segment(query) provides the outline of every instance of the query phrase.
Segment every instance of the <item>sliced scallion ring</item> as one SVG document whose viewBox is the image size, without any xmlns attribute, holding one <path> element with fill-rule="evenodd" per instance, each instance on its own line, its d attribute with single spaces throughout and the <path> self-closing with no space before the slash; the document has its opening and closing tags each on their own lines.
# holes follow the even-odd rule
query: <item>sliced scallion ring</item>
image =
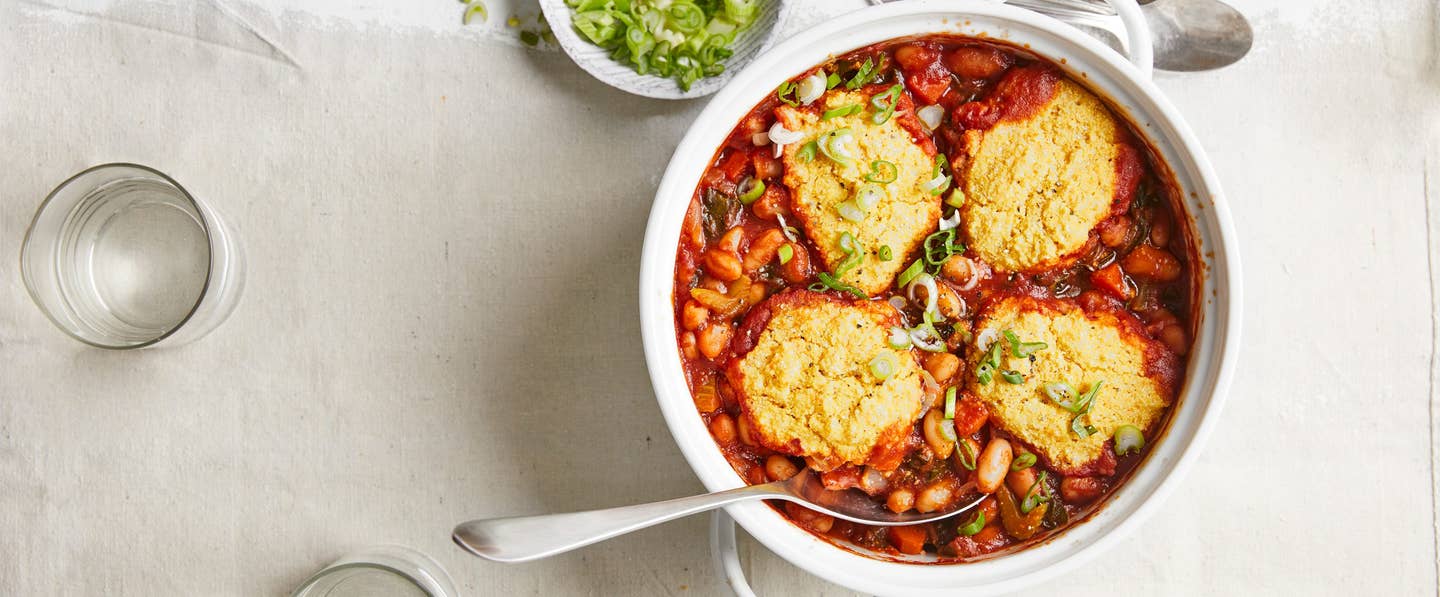
<svg viewBox="0 0 1440 597">
<path fill-rule="evenodd" d="M 898 288 L 906 288 L 914 279 L 925 271 L 925 264 L 921 259 L 917 259 L 898 276 L 896 283 Z"/>
<path fill-rule="evenodd" d="M 915 346 L 927 352 L 943 352 L 947 349 L 944 340 L 939 334 L 932 324 L 927 323 L 913 329 L 909 333 L 910 337 Z"/>
<path fill-rule="evenodd" d="M 872 122 L 878 125 L 886 123 L 893 115 L 899 102 L 900 93 L 904 90 L 904 85 L 900 83 L 899 82 L 882 92 L 872 97 L 870 101 L 871 105 L 876 111 L 872 118 Z"/>
<path fill-rule="evenodd" d="M 1036 462 L 1038 458 L 1032 453 L 1026 452 L 1015 457 L 1011 464 L 1010 471 L 1017 471 L 1032 467 Z"/>
<path fill-rule="evenodd" d="M 797 159 L 804 163 L 808 163 L 814 160 L 818 148 L 817 146 L 817 142 L 813 140 L 802 145 L 796 152 Z"/>
<path fill-rule="evenodd" d="M 737 187 L 739 193 L 738 198 L 742 204 L 748 205 L 754 202 L 764 193 L 766 186 L 763 181 L 752 177 L 745 177 Z"/>
<path fill-rule="evenodd" d="M 912 344 L 909 334 L 905 329 L 898 326 L 894 326 L 890 330 L 887 342 L 890 347 L 897 350 L 905 350 L 910 348 Z"/>
<path fill-rule="evenodd" d="M 957 448 L 956 455 L 962 467 L 973 472 L 976 468 L 976 454 L 972 450 L 968 440 L 962 439 L 957 442 Z"/>
<path fill-rule="evenodd" d="M 1023 375 L 1017 371 L 1011 370 L 1004 370 L 1000 372 L 1001 377 L 1008 383 L 1016 385 L 1024 383 L 1025 379 Z"/>
<path fill-rule="evenodd" d="M 770 128 L 768 132 L 769 139 L 776 145 L 785 145 L 801 141 L 805 136 L 804 132 L 791 131 L 785 128 L 782 123 L 776 121 Z"/>
<path fill-rule="evenodd" d="M 783 265 L 787 264 L 793 257 L 794 253 L 793 248 L 788 244 L 782 244 L 777 250 L 777 254 L 779 258 L 779 263 Z"/>
<path fill-rule="evenodd" d="M 824 95 L 826 88 L 826 79 L 823 71 L 817 71 L 802 79 L 796 86 L 796 98 L 799 103 L 807 105 L 817 100 Z"/>
<path fill-rule="evenodd" d="M 1065 382 L 1054 382 L 1045 385 L 1044 390 L 1045 394 L 1058 405 L 1067 410 L 1073 411 L 1076 392 L 1072 386 Z"/>
<path fill-rule="evenodd" d="M 893 251 L 889 245 L 883 245 L 878 249 L 877 256 L 882 261 L 889 261 L 893 259 Z"/>
<path fill-rule="evenodd" d="M 894 353 L 886 351 L 878 355 L 870 361 L 869 365 L 872 375 L 879 380 L 884 380 L 894 375 L 899 366 L 898 360 Z"/>
<path fill-rule="evenodd" d="M 462 19 L 462 24 L 469 24 L 475 16 L 479 15 L 481 23 L 488 20 L 488 10 L 483 0 L 471 0 L 464 13 Z"/>
<path fill-rule="evenodd" d="M 945 198 L 944 203 L 947 206 L 954 208 L 958 210 L 963 206 L 964 200 L 964 196 L 958 187 L 949 196 Z"/>
<path fill-rule="evenodd" d="M 977 534 L 985 527 L 986 519 L 983 511 L 977 511 L 975 517 L 971 520 L 958 528 L 958 533 L 963 536 L 969 537 Z"/>
<path fill-rule="evenodd" d="M 840 281 L 838 277 L 827 272 L 820 272 L 817 274 L 818 284 L 810 286 L 812 290 L 821 290 L 825 289 L 836 290 L 849 293 L 861 299 L 865 299 L 869 298 L 863 291 L 853 286 Z"/>
<path fill-rule="evenodd" d="M 1117 456 L 1123 456 L 1133 453 L 1137 453 L 1144 448 L 1145 442 L 1142 431 L 1136 426 L 1127 424 L 1119 426 L 1114 433 L 1114 449 Z"/>
<path fill-rule="evenodd" d="M 829 120 L 835 118 L 849 116 L 860 112 L 864 109 L 862 104 L 851 104 L 827 110 L 822 113 L 821 120 Z"/>
<path fill-rule="evenodd" d="M 831 73 L 827 76 L 826 83 L 826 89 L 832 89 L 836 87 L 841 82 L 839 75 L 835 73 Z"/>
<path fill-rule="evenodd" d="M 818 146 L 820 151 L 824 156 L 841 165 L 849 165 L 853 162 L 853 158 L 850 154 L 847 145 L 853 134 L 852 130 L 848 128 L 840 128 L 823 134 L 818 140 Z"/>
<path fill-rule="evenodd" d="M 894 182 L 898 177 L 898 167 L 892 162 L 885 160 L 875 160 L 870 163 L 871 171 L 864 176 L 865 180 L 876 183 L 887 184 Z"/>
<path fill-rule="evenodd" d="M 953 420 L 956 413 L 956 407 L 957 391 L 955 387 L 951 387 L 946 389 L 944 405 L 944 419 L 949 420 Z"/>
<path fill-rule="evenodd" d="M 840 216 L 846 220 L 852 222 L 862 222 L 865 218 L 866 212 L 856 205 L 854 201 L 846 201 L 837 205 L 836 208 Z"/>
<path fill-rule="evenodd" d="M 866 183 L 859 186 L 856 191 L 854 199 L 857 206 L 867 212 L 874 207 L 884 198 L 885 194 L 884 189 L 875 183 Z"/>
<path fill-rule="evenodd" d="M 867 58 L 863 64 L 858 68 L 856 73 L 850 80 L 846 82 L 846 88 L 850 90 L 855 90 L 869 82 L 875 66 L 873 59 Z"/>
<path fill-rule="evenodd" d="M 776 91 L 776 96 L 781 102 L 793 107 L 798 107 L 799 102 L 796 98 L 796 85 L 790 81 L 785 81 L 779 85 Z"/>
<path fill-rule="evenodd" d="M 951 214 L 940 221 L 938 227 L 940 231 L 950 230 L 956 228 L 960 224 L 961 218 L 959 210 L 953 210 Z"/>
<path fill-rule="evenodd" d="M 842 232 L 837 242 L 838 247 L 844 252 L 848 254 L 852 254 L 856 252 L 857 248 L 855 240 L 852 234 L 848 232 Z"/>
</svg>

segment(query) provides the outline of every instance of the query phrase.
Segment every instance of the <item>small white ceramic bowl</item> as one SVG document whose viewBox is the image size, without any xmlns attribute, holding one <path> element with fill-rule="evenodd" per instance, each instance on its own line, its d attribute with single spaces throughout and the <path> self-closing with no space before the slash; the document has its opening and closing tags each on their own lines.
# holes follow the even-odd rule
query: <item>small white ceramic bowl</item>
<svg viewBox="0 0 1440 597">
<path fill-rule="evenodd" d="M 1189 359 L 1187 379 L 1164 436 L 1155 442 L 1146 460 L 1089 520 L 1075 525 L 1042 545 L 976 563 L 930 566 L 868 557 L 826 542 L 795 526 L 767 505 L 754 502 L 727 507 L 728 513 L 769 549 L 815 575 L 862 592 L 885 595 L 984 594 L 1012 591 L 1070 571 L 1116 543 L 1155 509 L 1195 459 L 1218 415 L 1232 376 L 1239 347 L 1241 283 L 1235 234 L 1221 188 L 1200 144 L 1175 109 L 1142 72 L 1109 49 L 1075 29 L 1032 12 L 979 0 L 911 0 L 853 12 L 794 36 L 757 59 L 717 94 L 681 141 L 662 180 L 651 212 L 642 257 L 640 295 L 642 333 L 648 366 L 661 410 L 683 454 L 707 488 L 715 492 L 744 484 L 719 451 L 695 409 L 678 353 L 672 304 L 676 250 L 683 216 L 701 175 L 732 128 L 757 103 L 783 81 L 846 51 L 891 39 L 937 33 L 985 36 L 1014 44 L 1054 62 L 1110 100 L 1112 106 L 1126 114 L 1172 172 L 1195 232 L 1202 275 L 1198 327 Z"/>
<path fill-rule="evenodd" d="M 579 35 L 571 24 L 573 11 L 564 0 L 539 0 L 542 11 L 563 50 L 579 66 L 597 79 L 615 88 L 637 95 L 661 99 L 689 99 L 703 97 L 716 92 L 755 57 L 770 47 L 784 15 L 787 0 L 762 0 L 760 13 L 749 27 L 738 34 L 731 46 L 734 55 L 723 61 L 726 70 L 718 76 L 703 78 L 693 83 L 688 91 L 682 90 L 674 80 L 654 75 L 640 75 L 630 66 L 610 58 L 609 53 Z"/>
</svg>

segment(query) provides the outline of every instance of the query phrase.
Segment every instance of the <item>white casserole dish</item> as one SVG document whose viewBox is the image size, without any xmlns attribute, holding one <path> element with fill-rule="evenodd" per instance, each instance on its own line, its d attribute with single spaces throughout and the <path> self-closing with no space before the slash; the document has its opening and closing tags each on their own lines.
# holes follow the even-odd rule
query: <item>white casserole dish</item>
<svg viewBox="0 0 1440 597">
<path fill-rule="evenodd" d="M 1217 418 L 1232 376 L 1239 345 L 1241 283 L 1235 234 L 1221 188 L 1200 144 L 1179 115 L 1143 71 L 1080 31 L 1033 12 L 980 0 L 914 0 L 860 10 L 798 34 L 757 59 L 714 97 L 677 147 L 657 192 L 644 242 L 640 284 L 640 312 L 647 363 L 660 407 L 685 457 L 709 491 L 738 487 L 744 483 L 720 452 L 696 410 L 683 373 L 672 306 L 676 251 L 683 216 L 702 174 L 737 121 L 783 81 L 849 50 L 897 38 L 929 34 L 984 36 L 1013 44 L 1056 63 L 1123 111 L 1172 173 L 1195 237 L 1201 275 L 1196 311 L 1199 318 L 1184 385 L 1164 436 L 1154 444 L 1148 457 L 1093 516 L 1040 545 L 975 563 L 930 566 L 870 557 L 833 545 L 802 530 L 767 505 L 757 502 L 729 506 L 726 511 L 761 543 L 790 562 L 822 578 L 865 593 L 907 595 L 1009 592 L 1070 571 L 1111 546 L 1153 512 L 1195 459 Z"/>
</svg>

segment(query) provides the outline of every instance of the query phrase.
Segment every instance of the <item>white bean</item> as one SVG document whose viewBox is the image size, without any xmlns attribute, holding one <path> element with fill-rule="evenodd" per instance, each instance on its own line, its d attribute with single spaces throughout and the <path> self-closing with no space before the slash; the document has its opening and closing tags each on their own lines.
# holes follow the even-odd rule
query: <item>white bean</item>
<svg viewBox="0 0 1440 597">
<path fill-rule="evenodd" d="M 978 458 L 976 471 L 976 481 L 978 489 L 983 493 L 993 493 L 998 489 L 1005 478 L 1013 458 L 1013 452 L 1011 444 L 1006 440 L 1001 438 L 997 438 L 990 441 Z"/>
</svg>

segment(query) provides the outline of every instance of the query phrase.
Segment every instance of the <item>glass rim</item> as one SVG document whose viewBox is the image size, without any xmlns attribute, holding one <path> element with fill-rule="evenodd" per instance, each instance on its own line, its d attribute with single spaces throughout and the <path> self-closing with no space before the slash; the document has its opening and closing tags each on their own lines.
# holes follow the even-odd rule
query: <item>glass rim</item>
<svg viewBox="0 0 1440 597">
<path fill-rule="evenodd" d="M 32 301 L 53 325 L 72 338 L 84 344 L 97 348 L 120 351 L 145 348 L 156 344 L 175 334 L 189 322 L 199 309 L 209 291 L 214 271 L 214 236 L 212 232 L 212 222 L 207 218 L 199 201 L 180 183 L 166 174 L 152 167 L 132 162 L 107 162 L 88 167 L 70 176 L 53 188 L 36 209 L 24 236 L 19 257 L 22 280 Z M 160 335 L 140 343 L 123 346 L 97 343 L 76 334 L 59 320 L 37 293 L 30 266 L 26 257 L 30 251 L 37 224 L 58 194 L 80 178 L 92 173 L 113 168 L 127 168 L 140 170 L 158 177 L 176 189 L 198 216 L 207 246 L 211 254 L 207 261 L 205 277 L 195 302 L 187 311 L 184 317 Z"/>
<path fill-rule="evenodd" d="M 330 575 L 341 571 L 359 568 L 375 569 L 395 574 L 413 583 L 430 597 L 452 597 L 445 592 L 443 588 L 438 594 L 430 588 L 429 583 L 415 575 L 390 565 L 371 561 L 356 561 L 334 564 L 327 566 L 316 572 L 301 582 L 299 586 L 290 593 L 290 597 L 299 597 L 321 580 Z"/>
</svg>

